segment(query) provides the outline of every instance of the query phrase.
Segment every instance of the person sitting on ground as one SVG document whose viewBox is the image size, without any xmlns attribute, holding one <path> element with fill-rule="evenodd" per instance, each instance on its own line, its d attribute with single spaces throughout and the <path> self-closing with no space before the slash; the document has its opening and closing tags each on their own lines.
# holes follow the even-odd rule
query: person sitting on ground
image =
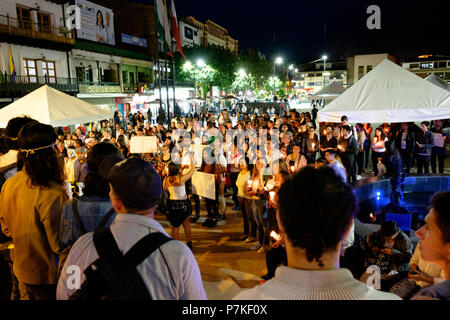
<svg viewBox="0 0 450 320">
<path fill-rule="evenodd" d="M 121 253 L 125 254 L 139 241 L 150 234 L 159 233 L 168 238 L 168 234 L 164 229 L 154 218 L 154 213 L 161 194 L 162 187 L 161 178 L 151 165 L 140 158 L 134 157 L 124 160 L 120 157 L 109 156 L 103 160 L 99 167 L 101 175 L 109 182 L 111 190 L 109 194 L 111 202 L 117 215 L 111 226 L 103 231 L 111 235 Z M 206 296 L 203 286 L 199 267 L 190 249 L 181 242 L 174 240 L 164 243 L 141 263 L 136 268 L 147 291 L 149 298 L 155 300 L 205 300 Z M 57 298 L 62 301 L 70 298 L 76 289 L 68 286 L 67 282 L 72 273 L 68 267 L 77 266 L 81 271 L 81 280 L 82 286 L 86 279 L 84 271 L 95 261 L 100 258 L 94 242 L 94 233 L 87 233 L 78 239 L 73 246 L 63 268 L 57 289 Z"/>
<path fill-rule="evenodd" d="M 352 228 L 353 220 L 358 210 L 357 200 L 350 186 L 342 181 L 332 168 L 323 167 L 318 169 L 307 167 L 288 178 L 281 187 L 278 193 L 278 204 L 277 219 L 282 239 L 286 248 L 288 266 L 282 266 L 277 269 L 274 277 L 263 284 L 252 289 L 243 291 L 233 298 L 237 300 L 260 300 L 264 299 L 277 300 L 354 300 L 401 299 L 395 295 L 374 290 L 354 278 L 348 269 L 341 269 L 339 263 L 342 243 L 347 237 Z"/>
<path fill-rule="evenodd" d="M 450 213 L 449 209 L 450 203 L 450 191 L 439 193 L 433 196 L 431 203 L 432 208 L 429 212 L 425 219 L 426 224 L 415 233 L 420 238 L 419 245 L 422 260 L 435 264 L 441 267 L 444 273 L 444 281 L 421 290 L 413 299 L 424 299 L 428 298 L 444 300 L 450 300 Z"/>
<path fill-rule="evenodd" d="M 385 221 L 379 230 L 366 236 L 361 243 L 361 247 L 365 258 L 365 268 L 374 265 L 379 266 L 381 273 L 381 289 L 384 291 L 389 291 L 393 284 L 397 282 L 407 274 L 410 268 L 409 263 L 412 256 L 413 244 L 409 237 L 400 229 L 395 221 Z"/>
</svg>

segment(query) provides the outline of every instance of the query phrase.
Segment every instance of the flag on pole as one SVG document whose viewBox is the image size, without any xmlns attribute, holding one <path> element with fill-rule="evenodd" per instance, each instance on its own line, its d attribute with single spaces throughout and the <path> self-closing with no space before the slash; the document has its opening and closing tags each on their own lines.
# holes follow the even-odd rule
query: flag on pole
<svg viewBox="0 0 450 320">
<path fill-rule="evenodd" d="M 11 82 L 13 82 L 15 81 L 16 71 L 14 62 L 11 49 L 9 45 L 9 66 L 10 70 Z"/>
<path fill-rule="evenodd" d="M 178 24 L 176 12 L 174 2 L 174 0 L 171 0 L 171 12 L 172 32 L 173 36 L 176 40 L 177 46 L 177 50 L 186 60 L 186 58 L 183 52 L 180 34 Z"/>
<path fill-rule="evenodd" d="M 170 27 L 165 6 L 161 0 L 155 0 L 156 18 L 156 28 L 158 35 L 158 40 L 163 42 L 163 51 L 171 55 L 170 46 L 171 48 L 171 42 Z"/>
</svg>

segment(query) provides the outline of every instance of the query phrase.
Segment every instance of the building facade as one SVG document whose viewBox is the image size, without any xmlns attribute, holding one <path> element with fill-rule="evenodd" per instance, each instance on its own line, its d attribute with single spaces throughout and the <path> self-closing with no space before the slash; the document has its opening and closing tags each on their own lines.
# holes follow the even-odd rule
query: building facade
<svg viewBox="0 0 450 320">
<path fill-rule="evenodd" d="M 324 62 L 322 61 L 301 66 L 299 72 L 296 72 L 294 76 L 293 85 L 297 96 L 307 96 L 316 93 L 333 81 L 339 82 L 346 87 L 347 84 L 347 77 L 348 73 L 346 63 L 345 61 L 334 61 L 326 62 L 324 71 Z"/>
<path fill-rule="evenodd" d="M 347 63 L 348 77 L 347 81 L 350 86 L 354 84 L 363 77 L 375 67 L 385 59 L 390 60 L 397 64 L 397 58 L 387 53 L 383 53 L 381 54 L 374 54 L 356 55 L 347 59 Z"/>
<path fill-rule="evenodd" d="M 1 0 L 0 5 L 0 69 L 1 73 L 0 82 L 0 107 L 10 103 L 15 99 L 34 91 L 42 85 L 46 84 L 71 95 L 78 93 L 78 84 L 74 76 L 71 72 L 71 66 L 69 53 L 75 47 L 75 36 L 74 32 L 65 28 L 65 1 L 23 0 Z M 14 62 L 15 75 L 10 67 L 10 58 Z"/>
<path fill-rule="evenodd" d="M 416 57 L 403 59 L 405 60 L 402 63 L 402 67 L 408 70 L 423 78 L 425 78 L 432 74 L 450 83 L 450 56 L 438 56 L 429 54 L 427 55 L 423 55 Z"/>
</svg>

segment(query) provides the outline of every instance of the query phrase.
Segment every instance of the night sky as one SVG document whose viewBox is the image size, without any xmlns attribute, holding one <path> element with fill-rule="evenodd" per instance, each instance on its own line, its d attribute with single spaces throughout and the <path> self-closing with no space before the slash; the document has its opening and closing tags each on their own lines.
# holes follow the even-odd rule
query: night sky
<svg viewBox="0 0 450 320">
<path fill-rule="evenodd" d="M 209 19 L 226 28 L 231 36 L 239 41 L 239 49 L 258 48 L 270 59 L 277 55 L 283 56 L 286 62 L 297 64 L 304 63 L 317 59 L 326 54 L 333 60 L 341 59 L 348 55 L 370 53 L 390 53 L 402 58 L 427 53 L 450 55 L 450 1 L 429 0 L 420 2 L 400 0 L 383 1 L 375 0 L 342 0 L 338 1 L 324 0 L 320 1 L 286 0 L 269 1 L 265 0 L 174 0 L 178 16 L 191 15 L 203 22 Z M 365 12 L 369 5 L 378 5 L 381 10 L 381 30 L 369 30 L 366 26 L 366 21 L 370 15 Z M 154 3 L 154 0 L 130 0 L 137 2 Z"/>
</svg>

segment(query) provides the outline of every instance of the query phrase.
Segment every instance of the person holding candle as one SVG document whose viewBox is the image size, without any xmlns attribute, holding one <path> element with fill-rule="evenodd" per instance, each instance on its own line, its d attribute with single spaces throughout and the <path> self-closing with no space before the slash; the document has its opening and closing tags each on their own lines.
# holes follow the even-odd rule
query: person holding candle
<svg viewBox="0 0 450 320">
<path fill-rule="evenodd" d="M 302 144 L 302 149 L 304 150 L 304 154 L 307 161 L 307 164 L 315 164 L 318 150 L 319 151 L 320 147 L 319 140 L 315 132 L 314 128 L 310 127 L 307 132 L 307 136 L 303 139 Z"/>
<path fill-rule="evenodd" d="M 256 221 L 254 218 L 252 204 L 252 198 L 248 192 L 252 184 L 251 175 L 251 171 L 248 164 L 249 160 L 248 158 L 240 157 L 239 162 L 240 171 L 237 178 L 236 183 L 238 190 L 237 196 L 240 210 L 243 218 L 243 235 L 238 238 L 246 243 L 255 242 L 257 229 Z"/>
<path fill-rule="evenodd" d="M 373 166 L 374 176 L 378 176 L 378 167 L 377 169 L 378 158 L 381 158 L 383 163 L 384 159 L 384 155 L 386 150 L 385 147 L 385 142 L 389 139 L 387 139 L 385 134 L 384 133 L 383 128 L 379 127 L 375 129 L 375 134 L 373 138 L 372 145 L 372 162 Z"/>
<path fill-rule="evenodd" d="M 336 138 L 336 137 L 333 136 L 333 128 L 330 124 L 325 127 L 325 134 L 322 138 L 321 144 L 320 145 L 320 149 L 322 158 L 325 158 L 325 153 L 326 151 L 331 149 L 335 151 L 338 151 L 337 144 L 338 146 L 338 142 Z"/>
<path fill-rule="evenodd" d="M 293 173 L 297 171 L 306 166 L 307 166 L 307 161 L 305 157 L 300 153 L 300 149 L 301 150 L 299 145 L 294 145 L 293 149 L 293 153 L 286 157 L 286 165 L 290 168 L 290 172 Z"/>
</svg>

